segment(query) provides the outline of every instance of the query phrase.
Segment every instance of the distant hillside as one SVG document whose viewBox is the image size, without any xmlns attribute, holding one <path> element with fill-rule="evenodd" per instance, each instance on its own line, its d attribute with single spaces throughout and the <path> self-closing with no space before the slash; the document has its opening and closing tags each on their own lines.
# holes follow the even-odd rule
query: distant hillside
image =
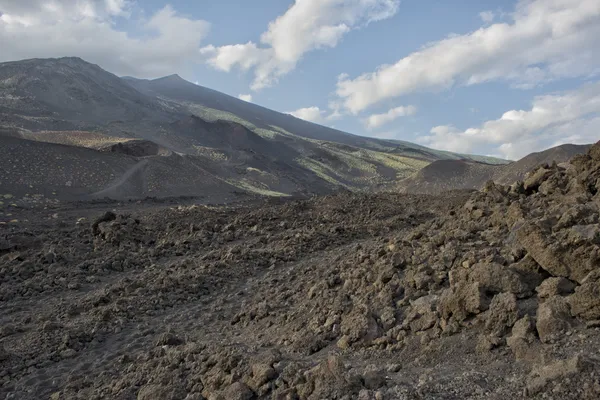
<svg viewBox="0 0 600 400">
<path fill-rule="evenodd" d="M 576 145 L 566 144 L 540 152 L 530 154 L 518 161 L 503 165 L 495 165 L 463 160 L 439 160 L 433 162 L 416 173 L 412 176 L 401 181 L 398 185 L 400 191 L 410 193 L 419 193 L 434 194 L 449 190 L 462 189 L 481 189 L 487 181 L 492 180 L 501 184 L 508 185 L 523 179 L 529 171 L 542 164 L 561 163 L 569 161 L 575 155 L 585 153 L 592 145 Z"/>
<path fill-rule="evenodd" d="M 442 152 L 407 142 L 394 140 L 386 140 L 362 137 L 300 119 L 288 114 L 278 112 L 266 108 L 187 81 L 176 75 L 166 77 L 153 80 L 145 80 L 128 77 L 122 78 L 129 84 L 143 93 L 187 106 L 190 110 L 203 118 L 231 120 L 262 130 L 272 131 L 274 127 L 304 138 L 315 139 L 321 141 L 327 141 L 380 151 L 390 151 L 399 155 L 431 161 L 441 159 L 472 159 L 477 161 L 504 162 L 500 160 L 487 157 Z"/>
<path fill-rule="evenodd" d="M 439 160 L 432 163 L 420 170 L 415 175 L 404 180 L 399 183 L 399 187 L 402 192 L 411 193 L 418 193 L 433 194 L 456 189 L 473 189 L 481 187 L 489 180 L 492 179 L 496 171 L 502 167 L 494 165 L 461 160 Z"/>
<path fill-rule="evenodd" d="M 592 145 L 581 145 L 565 144 L 540 152 L 533 153 L 516 162 L 504 166 L 497 171 L 494 175 L 494 180 L 499 183 L 506 185 L 511 184 L 518 180 L 523 180 L 527 173 L 536 167 L 542 164 L 552 164 L 552 162 L 563 163 L 568 161 L 576 155 L 586 153 Z"/>
</svg>

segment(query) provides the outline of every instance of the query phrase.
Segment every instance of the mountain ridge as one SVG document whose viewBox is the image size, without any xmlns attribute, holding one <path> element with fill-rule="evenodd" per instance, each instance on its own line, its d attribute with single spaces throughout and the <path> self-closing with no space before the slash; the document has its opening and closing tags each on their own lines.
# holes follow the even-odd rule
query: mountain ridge
<svg viewBox="0 0 600 400">
<path fill-rule="evenodd" d="M 53 59 L 33 59 L 0 64 L 0 140 L 7 135 L 40 142 L 45 141 L 99 149 L 108 146 L 115 149 L 124 149 L 116 145 L 133 139 L 152 142 L 163 151 L 146 156 L 148 167 L 135 172 L 139 178 L 131 188 L 122 188 L 128 199 L 149 196 L 188 195 L 207 196 L 202 187 L 190 188 L 168 182 L 157 182 L 158 177 L 180 177 L 181 182 L 196 182 L 193 177 L 198 166 L 212 175 L 211 182 L 222 182 L 224 187 L 216 189 L 224 202 L 236 190 L 252 195 L 289 196 L 295 193 L 322 194 L 342 190 L 375 190 L 394 189 L 397 185 L 433 162 L 447 160 L 461 160 L 478 165 L 482 162 L 505 164 L 504 160 L 445 152 L 406 142 L 363 137 L 316 124 L 188 82 L 176 74 L 154 79 L 119 77 L 77 57 Z M 4 162 L 7 169 L 11 163 L 19 164 L 30 155 L 9 154 Z M 44 192 L 62 192 L 65 198 L 73 198 L 71 187 L 60 185 Z M 45 165 L 42 172 L 51 175 L 53 168 L 62 168 L 58 162 L 55 166 Z M 131 157 L 142 154 L 136 150 L 118 157 Z M 113 177 L 121 186 L 128 184 L 129 180 Z M 96 188 L 87 195 L 104 192 Z M 148 173 L 157 167 L 161 173 Z"/>
<path fill-rule="evenodd" d="M 481 189 L 490 180 L 502 185 L 510 185 L 518 181 L 524 180 L 528 172 L 540 165 L 549 165 L 553 163 L 563 163 L 568 161 L 576 155 L 585 153 L 592 145 L 582 145 L 564 144 L 542 151 L 532 153 L 518 160 L 505 165 L 493 165 L 481 163 L 475 163 L 463 160 L 441 160 L 435 161 L 413 175 L 401 181 L 398 185 L 401 192 L 410 193 L 437 194 L 444 191 L 466 189 Z"/>
</svg>

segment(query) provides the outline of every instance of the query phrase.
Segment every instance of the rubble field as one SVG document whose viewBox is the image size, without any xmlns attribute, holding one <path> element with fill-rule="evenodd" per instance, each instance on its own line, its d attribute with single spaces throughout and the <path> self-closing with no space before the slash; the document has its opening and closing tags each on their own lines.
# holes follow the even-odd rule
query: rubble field
<svg viewBox="0 0 600 400">
<path fill-rule="evenodd" d="M 489 182 L 481 192 L 454 191 L 438 196 L 399 194 L 342 194 L 295 201 L 275 201 L 233 206 L 184 205 L 109 211 L 96 209 L 88 219 L 42 219 L 32 211 L 26 223 L 0 225 L 0 399 L 246 400 L 255 399 L 598 399 L 600 393 L 600 143 L 565 164 L 539 166 L 522 181 L 506 187 Z"/>
</svg>

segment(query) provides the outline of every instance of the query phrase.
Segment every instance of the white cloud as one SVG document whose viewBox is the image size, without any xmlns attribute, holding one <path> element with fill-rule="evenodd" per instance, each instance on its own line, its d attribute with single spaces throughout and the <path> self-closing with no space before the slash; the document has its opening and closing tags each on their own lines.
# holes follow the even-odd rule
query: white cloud
<svg viewBox="0 0 600 400">
<path fill-rule="evenodd" d="M 380 114 L 373 114 L 368 117 L 363 121 L 365 125 L 368 129 L 375 129 L 393 121 L 400 117 L 414 115 L 417 111 L 416 107 L 410 105 L 408 106 L 401 106 L 394 108 L 390 109 L 388 112 Z"/>
<path fill-rule="evenodd" d="M 239 97 L 238 98 L 244 101 L 248 102 L 252 102 L 252 100 L 253 96 L 250 94 L 241 94 L 237 96 Z"/>
<path fill-rule="evenodd" d="M 344 114 L 342 110 L 342 105 L 340 102 L 336 101 L 330 101 L 328 105 L 329 111 L 330 109 L 330 114 L 325 118 L 329 121 L 331 121 L 338 120 L 344 117 Z"/>
<path fill-rule="evenodd" d="M 552 80 L 570 77 L 587 76 L 600 72 L 600 0 L 520 0 L 512 17 L 512 23 L 496 23 L 464 35 L 455 35 L 431 44 L 401 59 L 393 65 L 382 65 L 374 72 L 364 74 L 354 79 L 343 77 L 337 83 L 337 93 L 348 109 L 355 113 L 383 100 L 405 95 L 416 91 L 445 89 L 457 85 L 471 85 L 500 79 L 512 82 L 515 86 L 525 88 Z"/>
<path fill-rule="evenodd" d="M 253 42 L 218 47 L 208 46 L 201 50 L 201 54 L 208 58 L 208 63 L 218 69 L 228 72 L 235 66 L 244 71 L 254 68 L 255 78 L 252 85 L 253 91 L 275 84 L 279 78 L 294 69 L 304 54 L 317 49 L 332 48 L 336 46 L 345 34 L 352 30 L 373 22 L 389 18 L 397 12 L 400 0 L 297 0 L 288 10 L 269 24 L 268 30 L 261 35 L 262 48 Z"/>
<path fill-rule="evenodd" d="M 43 23 L 52 23 L 56 21 L 75 20 L 80 20 L 84 18 L 90 18 L 101 20 L 111 16 L 128 16 L 130 5 L 128 1 L 122 0 L 21 0 L 16 1 L 4 1 L 0 2 L 0 21 L 24 24 L 28 26 L 33 26 Z"/>
<path fill-rule="evenodd" d="M 430 135 L 421 138 L 420 143 L 439 149 L 465 153 L 476 151 L 482 153 L 482 149 L 495 145 L 494 151 L 510 159 L 518 159 L 532 152 L 563 143 L 591 143 L 600 140 L 600 81 L 583 85 L 578 89 L 563 93 L 540 96 L 535 98 L 530 110 L 512 110 L 505 113 L 499 119 L 486 122 L 479 127 L 463 131 L 451 126 L 438 126 L 433 128 Z"/>
<path fill-rule="evenodd" d="M 192 66 L 202 60 L 198 52 L 201 42 L 208 32 L 210 24 L 201 20 L 194 20 L 177 14 L 171 6 L 165 6 L 147 19 L 131 20 L 132 24 L 137 24 L 141 30 L 135 37 L 116 28 L 117 18 L 131 18 L 133 2 L 122 0 L 32 0 L 0 1 L 0 42 L 2 46 L 0 61 L 36 58 L 78 56 L 97 64 L 119 75 L 131 75 L 139 77 L 155 77 L 190 70 Z"/>
<path fill-rule="evenodd" d="M 209 57 L 209 64 L 218 69 L 228 72 L 236 66 L 243 70 L 247 70 L 261 63 L 268 61 L 270 57 L 268 50 L 258 48 L 252 41 L 245 44 L 229 45 L 217 48 L 212 45 L 200 49 L 200 53 L 205 56 Z"/>
<path fill-rule="evenodd" d="M 297 110 L 289 112 L 287 113 L 299 118 L 308 121 L 316 123 L 323 123 L 326 119 L 325 115 L 325 111 L 321 110 L 319 107 L 313 106 L 311 107 L 301 108 Z"/>
<path fill-rule="evenodd" d="M 331 101 L 328 105 L 329 111 L 323 110 L 316 106 L 314 106 L 303 108 L 293 111 L 286 113 L 301 119 L 320 124 L 325 124 L 330 121 L 340 120 L 344 115 L 339 108 L 341 107 L 336 101 Z M 329 126 L 333 128 L 333 125 Z"/>
<path fill-rule="evenodd" d="M 495 14 L 491 11 L 482 11 L 484 12 L 480 12 L 479 15 L 481 19 L 484 23 L 492 23 L 495 18 Z"/>
</svg>

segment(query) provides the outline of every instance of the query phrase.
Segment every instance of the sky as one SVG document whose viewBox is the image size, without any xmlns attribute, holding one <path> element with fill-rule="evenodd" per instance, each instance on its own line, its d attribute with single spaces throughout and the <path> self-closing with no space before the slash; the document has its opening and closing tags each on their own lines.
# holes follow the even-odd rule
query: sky
<svg viewBox="0 0 600 400">
<path fill-rule="evenodd" d="M 515 159 L 562 143 L 591 143 L 600 139 L 600 0 L 585 0 L 177 0 L 168 2 L 153 0 L 0 0 L 0 61 L 51 57 L 78 56 L 120 76 L 155 78 L 176 73 L 190 81 L 281 112 L 358 135 L 410 141 L 438 149 Z"/>
</svg>

